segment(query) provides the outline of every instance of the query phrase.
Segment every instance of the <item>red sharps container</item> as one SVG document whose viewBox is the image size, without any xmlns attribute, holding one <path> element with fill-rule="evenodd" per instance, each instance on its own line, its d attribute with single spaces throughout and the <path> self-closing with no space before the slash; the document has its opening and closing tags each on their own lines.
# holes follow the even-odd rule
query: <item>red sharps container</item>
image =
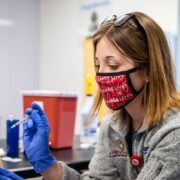
<svg viewBox="0 0 180 180">
<path fill-rule="evenodd" d="M 76 116 L 77 100 L 77 94 L 73 93 L 65 93 L 50 91 L 22 91 L 23 99 L 23 107 L 24 111 L 31 106 L 31 103 L 34 102 L 38 103 L 44 110 L 48 118 L 51 130 L 50 135 L 50 147 L 54 149 L 66 148 L 70 148 L 73 146 L 73 142 L 75 123 Z"/>
</svg>

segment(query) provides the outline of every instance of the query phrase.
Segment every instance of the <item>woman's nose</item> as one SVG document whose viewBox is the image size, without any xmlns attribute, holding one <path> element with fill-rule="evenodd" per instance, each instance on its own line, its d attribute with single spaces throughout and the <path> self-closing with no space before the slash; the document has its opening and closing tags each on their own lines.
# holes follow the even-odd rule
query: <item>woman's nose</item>
<svg viewBox="0 0 180 180">
<path fill-rule="evenodd" d="M 105 67 L 101 66 L 99 66 L 98 72 L 101 73 L 105 72 Z"/>
</svg>

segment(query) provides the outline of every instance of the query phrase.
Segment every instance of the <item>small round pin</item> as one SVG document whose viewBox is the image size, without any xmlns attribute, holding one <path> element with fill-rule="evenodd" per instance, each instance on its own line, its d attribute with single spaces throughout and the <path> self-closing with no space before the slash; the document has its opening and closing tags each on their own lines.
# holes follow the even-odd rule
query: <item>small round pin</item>
<svg viewBox="0 0 180 180">
<path fill-rule="evenodd" d="M 132 166 L 137 167 L 143 167 L 143 162 L 141 157 L 137 155 L 135 155 L 131 157 L 130 160 Z"/>
</svg>

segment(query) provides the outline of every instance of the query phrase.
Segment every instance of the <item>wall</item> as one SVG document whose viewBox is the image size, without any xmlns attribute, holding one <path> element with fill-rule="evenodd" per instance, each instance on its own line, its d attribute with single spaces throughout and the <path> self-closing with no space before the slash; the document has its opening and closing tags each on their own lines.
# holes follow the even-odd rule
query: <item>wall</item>
<svg viewBox="0 0 180 180">
<path fill-rule="evenodd" d="M 16 118 L 22 118 L 22 99 L 19 91 L 29 89 L 39 89 L 39 52 L 40 48 L 39 43 L 39 35 L 40 31 L 39 26 L 40 22 L 39 17 L 39 0 L 0 0 L 0 81 L 1 85 L 0 92 L 0 118 L 1 116 L 0 138 L 4 138 L 6 133 L 5 129 L 5 123 L 10 113 Z"/>
<path fill-rule="evenodd" d="M 75 133 L 78 134 L 80 130 L 80 111 L 82 104 L 82 91 L 83 55 L 83 39 L 90 34 L 88 29 L 90 25 L 90 16 L 93 11 L 98 12 L 99 18 L 99 22 L 103 20 L 108 14 L 121 14 L 132 11 L 142 11 L 149 14 L 151 16 L 160 24 L 165 31 L 169 31 L 177 35 L 178 0 L 169 1 L 169 0 L 160 1 L 154 0 L 138 0 L 134 1 L 130 0 L 99 0 L 95 1 L 91 0 L 53 0 L 41 0 L 41 56 L 40 87 L 43 89 L 50 89 L 62 91 L 72 91 L 80 93 L 80 100 L 79 102 L 76 129 Z"/>
<path fill-rule="evenodd" d="M 180 50 L 179 52 L 180 46 L 180 35 L 178 36 L 177 36 L 176 51 L 176 65 L 177 79 L 177 85 L 179 91 L 180 89 L 180 69 L 179 71 L 180 63 Z M 178 28 L 178 34 L 180 34 L 180 11 L 178 11 L 178 20 L 177 24 Z M 178 1 L 178 9 L 180 9 L 180 1 Z"/>
<path fill-rule="evenodd" d="M 78 27 L 81 22 L 79 20 L 79 5 L 78 1 L 68 0 L 58 1 L 60 0 L 42 0 L 41 3 L 41 55 L 40 78 L 40 85 L 41 89 L 52 90 L 72 92 L 79 93 L 80 96 L 83 88 L 82 83 L 83 79 L 82 75 L 83 71 L 83 46 L 82 42 L 79 38 L 78 31 Z M 81 103 L 81 98 L 78 102 L 78 108 Z M 79 113 L 77 115 L 77 119 L 79 119 Z M 77 111 L 79 112 L 79 107 Z M 78 126 L 78 123 L 75 125 Z"/>
</svg>

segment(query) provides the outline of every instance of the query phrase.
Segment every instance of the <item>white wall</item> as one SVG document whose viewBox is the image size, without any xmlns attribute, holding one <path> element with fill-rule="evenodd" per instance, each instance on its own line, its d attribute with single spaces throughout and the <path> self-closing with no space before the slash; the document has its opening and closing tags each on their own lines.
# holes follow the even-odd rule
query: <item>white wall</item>
<svg viewBox="0 0 180 180">
<path fill-rule="evenodd" d="M 10 114 L 14 115 L 14 118 L 22 118 L 22 99 L 19 90 L 31 89 L 35 89 L 39 88 L 39 54 L 40 48 L 39 43 L 40 31 L 39 27 L 40 22 L 39 17 L 39 0 L 0 0 L 0 81 L 1 85 L 0 90 L 0 115 L 1 119 L 0 138 L 4 138 L 6 133 L 5 122 L 9 115 Z"/>
<path fill-rule="evenodd" d="M 79 40 L 78 31 L 78 27 L 81 22 L 79 22 L 79 5 L 78 1 L 68 0 L 42 0 L 41 3 L 41 63 L 40 70 L 41 74 L 40 79 L 40 85 L 41 89 L 53 90 L 62 91 L 81 93 L 82 91 L 83 54 L 83 43 Z M 82 103 L 80 98 L 78 105 Z M 79 112 L 76 118 L 79 119 Z"/>
<path fill-rule="evenodd" d="M 80 97 L 76 128 L 75 134 L 79 134 L 79 126 L 80 116 L 79 116 L 81 105 L 82 86 L 83 58 L 83 40 L 85 36 L 89 34 L 90 16 L 93 10 L 98 11 L 99 17 L 99 22 L 103 20 L 103 18 L 110 14 L 121 14 L 133 11 L 142 11 L 153 17 L 162 27 L 165 31 L 169 31 L 177 35 L 178 2 L 178 0 L 171 1 L 167 0 L 160 1 L 154 0 L 138 0 L 134 1 L 130 0 L 101 0 L 96 1 L 90 0 L 81 0 L 77 1 L 71 0 L 42 0 L 41 3 L 41 60 L 40 87 L 43 89 L 50 89 L 62 91 L 72 91 L 80 93 Z M 82 8 L 87 5 L 96 4 L 96 3 L 103 4 L 103 1 L 105 2 L 103 6 L 97 5 L 95 9 Z"/>
<path fill-rule="evenodd" d="M 176 69 L 177 75 L 177 85 L 179 91 L 180 89 L 180 69 L 179 71 L 180 63 L 180 50 L 179 52 L 180 48 L 180 35 L 177 36 L 176 52 L 176 67 L 177 71 Z M 179 16 L 178 21 L 178 26 L 177 24 L 178 28 L 178 34 L 180 34 L 180 12 L 179 10 L 178 13 L 178 18 Z M 178 2 L 178 9 L 180 10 L 180 0 Z"/>
</svg>

